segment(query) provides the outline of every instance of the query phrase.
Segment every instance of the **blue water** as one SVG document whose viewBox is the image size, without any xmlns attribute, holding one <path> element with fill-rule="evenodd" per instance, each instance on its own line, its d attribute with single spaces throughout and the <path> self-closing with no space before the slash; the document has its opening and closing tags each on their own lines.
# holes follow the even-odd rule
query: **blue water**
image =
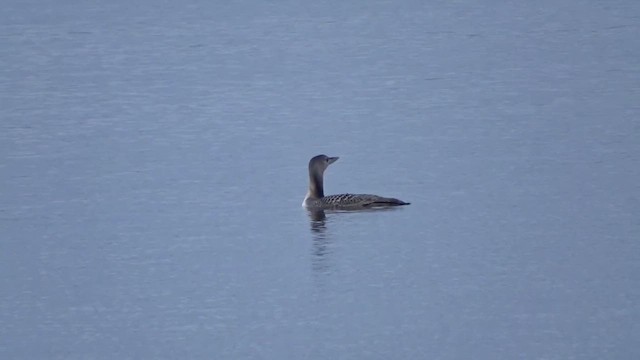
<svg viewBox="0 0 640 360">
<path fill-rule="evenodd" d="M 639 359 L 640 321 L 640 80 L 640 2 L 585 3 L 573 1 L 514 4 L 433 3 L 370 1 L 363 3 L 245 2 L 219 5 L 215 2 L 66 2 L 5 0 L 0 22 L 0 359 L 172 358 L 258 359 Z M 341 157 L 326 172 L 326 193 L 361 192 L 400 198 L 413 204 L 389 211 L 332 213 L 316 219 L 299 206 L 306 191 L 308 158 L 321 153 Z"/>
</svg>

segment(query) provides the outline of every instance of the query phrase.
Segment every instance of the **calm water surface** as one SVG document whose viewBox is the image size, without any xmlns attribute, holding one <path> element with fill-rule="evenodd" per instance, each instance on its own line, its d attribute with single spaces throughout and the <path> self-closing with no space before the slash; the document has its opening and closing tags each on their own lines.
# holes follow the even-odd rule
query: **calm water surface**
<svg viewBox="0 0 640 360">
<path fill-rule="evenodd" d="M 183 3 L 67 3 L 8 0 L 0 14 L 0 334 L 1 359 L 75 358 L 356 359 L 639 359 L 640 319 L 640 105 L 639 2 L 625 1 L 588 4 L 574 1 L 492 5 L 370 1 L 366 5 L 337 2 L 318 4 L 249 2 L 223 5 L 202 1 Z M 299 206 L 306 192 L 308 158 L 319 153 L 342 157 L 326 173 L 326 193 L 365 192 L 401 198 L 413 205 L 388 211 L 309 214 Z"/>
</svg>

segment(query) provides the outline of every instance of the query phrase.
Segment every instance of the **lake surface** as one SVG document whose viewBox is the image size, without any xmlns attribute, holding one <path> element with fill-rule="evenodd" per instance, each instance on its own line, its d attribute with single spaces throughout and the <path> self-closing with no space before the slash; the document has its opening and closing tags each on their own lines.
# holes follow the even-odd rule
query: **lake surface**
<svg viewBox="0 0 640 360">
<path fill-rule="evenodd" d="M 5 0 L 0 24 L 0 359 L 187 359 L 640 359 L 640 42 L 640 1 L 499 3 L 445 2 L 232 2 L 66 2 Z M 307 187 L 307 160 L 318 153 L 341 157 L 325 174 L 326 193 L 355 192 L 397 197 L 413 204 L 388 211 L 331 213 L 317 219 L 300 207 Z"/>
</svg>

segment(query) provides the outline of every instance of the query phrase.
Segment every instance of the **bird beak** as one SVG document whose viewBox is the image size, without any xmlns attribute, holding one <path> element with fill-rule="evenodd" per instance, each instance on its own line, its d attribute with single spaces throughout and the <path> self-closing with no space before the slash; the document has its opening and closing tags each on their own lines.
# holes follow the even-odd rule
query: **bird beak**
<svg viewBox="0 0 640 360">
<path fill-rule="evenodd" d="M 329 159 L 328 164 L 332 164 L 333 163 L 339 159 L 339 157 L 330 157 L 329 156 L 328 161 Z"/>
</svg>

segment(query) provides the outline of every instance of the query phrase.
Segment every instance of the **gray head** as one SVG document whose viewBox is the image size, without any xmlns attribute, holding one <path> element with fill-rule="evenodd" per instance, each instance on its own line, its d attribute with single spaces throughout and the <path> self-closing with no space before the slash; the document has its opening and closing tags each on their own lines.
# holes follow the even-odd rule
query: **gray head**
<svg viewBox="0 0 640 360">
<path fill-rule="evenodd" d="M 316 198 L 320 198 L 324 197 L 323 176 L 324 172 L 329 165 L 338 160 L 338 157 L 329 157 L 325 155 L 318 155 L 309 160 L 309 192 L 307 197 Z"/>
<path fill-rule="evenodd" d="M 310 174 L 322 175 L 328 166 L 333 163 L 339 159 L 339 157 L 329 157 L 323 154 L 322 155 L 318 155 L 312 158 L 309 162 L 309 170 Z"/>
</svg>

